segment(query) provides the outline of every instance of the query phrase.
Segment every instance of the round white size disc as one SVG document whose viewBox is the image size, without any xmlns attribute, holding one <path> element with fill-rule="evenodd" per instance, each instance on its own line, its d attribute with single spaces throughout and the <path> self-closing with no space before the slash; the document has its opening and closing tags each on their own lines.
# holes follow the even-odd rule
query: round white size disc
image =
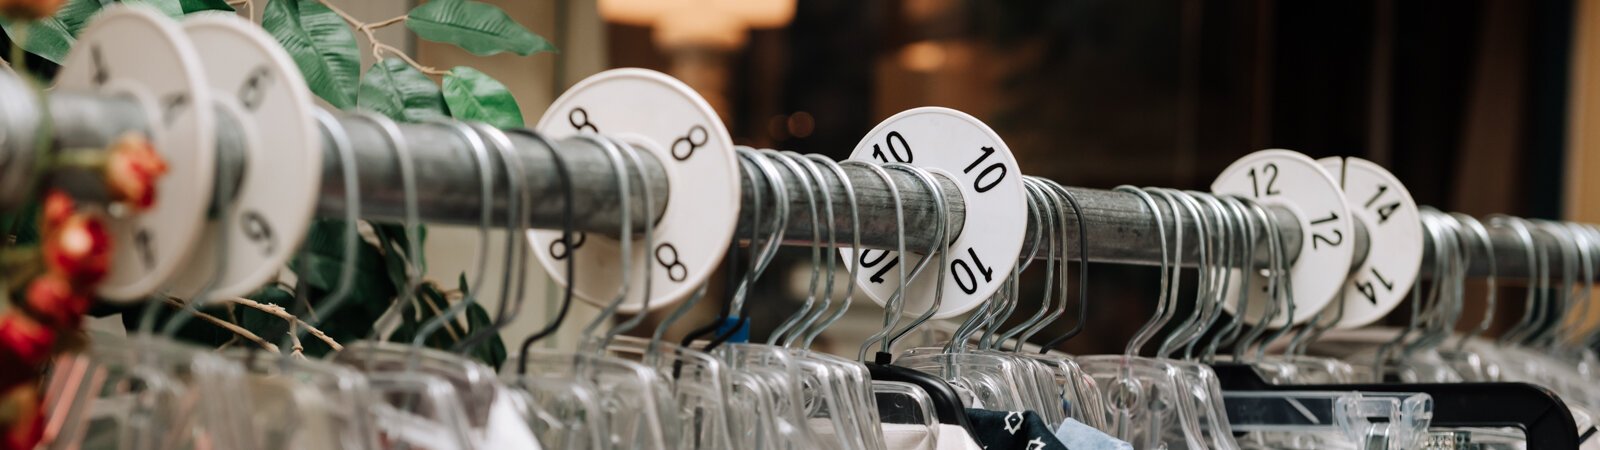
<svg viewBox="0 0 1600 450">
<path fill-rule="evenodd" d="M 734 143 L 717 115 L 705 100 L 677 79 L 655 71 L 628 68 L 605 71 L 581 81 L 556 100 L 537 125 L 537 131 L 554 140 L 583 132 L 595 133 L 652 153 L 664 168 L 670 190 L 653 194 L 668 197 L 666 210 L 654 230 L 654 246 L 646 249 L 641 235 L 633 239 L 633 274 L 620 274 L 620 243 L 615 239 L 593 233 L 576 234 L 574 246 L 561 241 L 561 230 L 529 231 L 530 243 L 545 269 L 560 283 L 567 282 L 565 258 L 574 253 L 579 274 L 574 292 L 582 300 L 599 305 L 610 304 L 626 276 L 630 277 L 630 294 L 619 310 L 630 313 L 642 310 L 644 275 L 653 277 L 649 309 L 664 308 L 686 298 L 718 268 L 738 221 L 741 181 Z M 646 218 L 634 217 L 635 224 Z"/>
<path fill-rule="evenodd" d="M 176 23 L 154 12 L 136 7 L 107 7 L 78 36 L 57 77 L 57 89 L 64 91 L 90 91 L 110 95 L 129 95 L 145 105 L 150 137 L 156 150 L 165 158 L 169 171 L 157 181 L 157 199 L 153 207 L 142 214 L 119 217 L 107 222 L 115 246 L 108 276 L 97 288 L 97 295 L 108 300 L 137 301 L 156 291 L 182 266 L 201 232 L 213 189 L 215 130 L 210 89 L 195 49 Z"/>
<path fill-rule="evenodd" d="M 185 19 L 183 26 L 203 60 L 207 78 L 214 91 L 213 100 L 233 115 L 245 140 L 243 173 L 237 174 L 236 193 L 227 211 L 230 227 L 220 231 L 221 220 L 213 220 L 188 259 L 191 270 L 182 271 L 167 287 L 174 295 L 193 296 L 216 276 L 215 296 L 245 296 L 274 278 L 292 256 L 308 229 L 320 185 L 322 156 L 320 134 L 312 116 L 314 107 L 309 91 L 292 59 L 271 36 L 255 24 L 232 15 L 206 15 Z M 218 264 L 219 237 L 227 240 L 225 264 Z"/>
<path fill-rule="evenodd" d="M 1299 252 L 1289 271 L 1294 312 L 1291 323 L 1299 325 L 1319 313 L 1340 291 L 1352 263 L 1355 238 L 1351 214 L 1339 185 L 1321 166 L 1305 155 L 1290 150 L 1270 149 L 1255 152 L 1235 161 L 1216 178 L 1211 187 L 1214 193 L 1235 195 L 1252 199 L 1263 206 L 1283 208 L 1292 212 L 1301 232 Z M 1249 277 L 1252 293 L 1243 319 L 1253 324 L 1260 323 L 1268 309 L 1267 278 L 1262 271 L 1252 271 Z M 1230 290 L 1223 307 L 1232 314 L 1237 300 L 1237 291 Z M 1281 307 L 1271 326 L 1285 326 L 1286 308 Z"/>
<path fill-rule="evenodd" d="M 1344 305 L 1343 316 L 1336 326 L 1340 328 L 1354 328 L 1367 325 L 1380 319 L 1401 303 L 1418 276 L 1424 249 L 1423 232 L 1418 208 L 1409 192 L 1399 180 L 1379 165 L 1359 158 L 1328 157 L 1317 160 L 1328 172 L 1339 179 L 1353 217 L 1366 228 L 1368 239 L 1368 254 L 1360 267 L 1350 273 L 1339 299 Z"/>
<path fill-rule="evenodd" d="M 979 306 L 994 293 L 1016 265 L 1023 244 L 1028 214 L 1023 176 L 1007 146 L 993 130 L 968 114 L 942 107 L 921 107 L 898 113 L 876 126 L 856 147 L 849 159 L 877 163 L 900 162 L 928 170 L 959 185 L 966 209 L 963 228 L 947 248 L 946 267 L 929 266 L 907 286 L 903 314 L 921 316 L 933 304 L 936 280 L 944 273 L 943 295 L 935 319 L 957 316 Z M 862 267 L 855 280 L 880 306 L 888 302 L 900 284 L 899 264 L 906 264 L 907 274 L 920 261 L 927 249 L 908 249 L 903 262 L 895 251 L 839 249 L 845 261 L 860 257 Z M 930 233 L 935 225 L 909 223 L 904 226 L 907 232 Z"/>
</svg>

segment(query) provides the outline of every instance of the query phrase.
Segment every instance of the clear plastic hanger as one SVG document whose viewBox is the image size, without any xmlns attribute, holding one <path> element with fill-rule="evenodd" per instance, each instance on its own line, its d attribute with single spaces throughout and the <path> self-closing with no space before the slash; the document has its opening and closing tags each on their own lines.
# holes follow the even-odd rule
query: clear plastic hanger
<svg viewBox="0 0 1600 450">
<path fill-rule="evenodd" d="M 47 390 L 62 393 L 74 391 L 65 401 L 54 401 L 50 416 L 63 418 L 62 427 L 50 444 L 51 448 L 74 448 L 80 446 L 118 446 L 135 449 L 156 449 L 195 445 L 209 441 L 227 447 L 248 448 L 254 438 L 248 383 L 239 364 L 171 339 L 210 300 L 225 270 L 218 268 L 195 295 L 166 320 L 159 336 L 154 329 L 166 300 L 163 294 L 147 300 L 137 331 L 126 338 L 101 335 L 94 339 L 89 352 L 57 358 Z M 215 233 L 217 264 L 226 264 L 229 248 L 228 239 L 219 231 L 231 228 L 231 214 L 220 214 L 215 228 L 207 228 Z M 221 182 L 210 200 L 214 210 L 223 211 L 233 208 L 235 185 Z M 218 179 L 239 178 L 232 165 L 218 164 Z"/>
<path fill-rule="evenodd" d="M 1097 429 L 1104 429 L 1107 411 L 1095 380 L 1084 371 L 1073 357 L 1064 353 L 1053 351 L 1056 347 L 1080 333 L 1088 319 L 1088 245 L 1087 226 L 1080 204 L 1074 194 L 1056 182 L 1046 179 L 1038 179 L 1051 199 L 1059 228 L 1056 233 L 1062 240 L 1061 244 L 1064 249 L 1068 229 L 1065 222 L 1066 214 L 1062 202 L 1071 207 L 1076 220 L 1079 252 L 1079 276 L 1077 321 L 1065 332 L 1042 345 L 1039 352 L 1029 356 L 1050 366 L 1057 378 L 1057 382 L 1063 394 L 1064 409 L 1069 417 Z M 1065 313 L 1070 289 L 1069 267 L 1065 262 L 1067 256 L 1064 250 L 1058 274 L 1061 311 Z M 1018 339 L 1016 351 L 1021 351 L 1021 346 L 1049 322 L 1043 322 Z"/>
<path fill-rule="evenodd" d="M 508 176 L 508 193 L 517 197 L 512 203 L 519 206 L 513 215 L 509 208 L 506 223 L 507 238 L 503 265 L 504 272 L 500 289 L 501 293 L 496 312 L 489 326 L 474 330 L 458 340 L 451 350 L 464 354 L 498 333 L 521 313 L 525 298 L 527 280 L 526 269 L 531 251 L 523 232 L 529 228 L 530 215 L 524 210 L 531 210 L 532 198 L 530 190 L 522 180 L 526 171 L 507 132 L 483 123 L 466 124 L 494 148 Z M 550 155 L 563 186 L 569 186 L 564 165 L 560 157 L 542 136 L 534 135 L 532 139 L 539 142 Z M 564 316 L 565 310 L 557 313 L 558 318 Z"/>
<path fill-rule="evenodd" d="M 352 369 L 326 361 L 299 358 L 290 352 L 284 352 L 274 361 L 263 361 L 260 351 L 251 348 L 247 351 L 227 351 L 223 355 L 242 363 L 248 373 L 255 435 L 253 439 L 256 449 L 376 449 L 378 444 L 376 432 L 371 423 L 368 406 L 376 401 L 365 376 Z M 292 326 L 279 348 L 290 348 L 324 317 L 331 316 L 340 309 L 348 298 L 353 286 L 360 202 L 357 167 L 345 131 L 326 110 L 316 109 L 314 115 L 323 133 L 331 139 L 340 161 L 344 184 L 345 208 L 344 247 L 340 264 L 341 272 L 333 291 L 324 299 L 318 315 L 299 316 L 308 313 L 297 310 L 296 319 L 305 322 L 306 326 Z M 295 294 L 300 305 L 308 305 L 303 282 Z"/>
<path fill-rule="evenodd" d="M 916 348 L 903 351 L 896 364 L 941 376 L 960 392 L 972 396 L 966 401 L 970 407 L 995 410 L 1034 411 L 1051 424 L 1065 420 L 1065 412 L 1061 405 L 1061 394 L 1053 373 L 1044 363 L 1015 353 L 996 350 L 1006 334 L 996 341 L 994 334 L 1017 303 L 1016 277 L 1034 260 L 1046 232 L 1040 231 L 1019 256 L 1020 261 L 1008 276 L 999 294 L 984 304 L 960 327 L 945 346 Z M 1035 181 L 1024 179 L 1030 213 L 1036 230 L 1046 230 L 1047 217 L 1054 227 L 1054 215 L 1041 207 L 1043 193 Z M 980 328 L 985 331 L 974 348 L 968 348 L 970 334 Z M 1033 323 L 1025 323 L 1013 330 L 1018 334 Z M 1036 319 L 1048 313 L 1042 308 Z M 1054 261 L 1049 264 L 1053 276 Z"/>
<path fill-rule="evenodd" d="M 1129 340 L 1123 355 L 1097 355 L 1079 356 L 1078 361 L 1082 368 L 1095 379 L 1107 404 L 1106 433 L 1140 448 L 1207 448 L 1208 442 L 1192 408 L 1181 397 L 1184 384 L 1181 371 L 1164 360 L 1136 356 L 1138 351 L 1170 318 L 1168 303 L 1171 296 L 1171 288 L 1182 259 L 1174 259 L 1167 237 L 1167 223 L 1158 204 L 1150 195 L 1135 187 L 1120 186 L 1115 190 L 1136 195 L 1153 214 L 1162 254 L 1160 269 L 1159 297 L 1154 316 Z M 1181 250 L 1182 226 L 1173 229 Z"/>
<path fill-rule="evenodd" d="M 563 293 L 556 315 L 521 342 L 513 375 L 508 377 L 508 386 L 516 393 L 515 401 L 532 431 L 545 448 L 555 450 L 600 450 L 609 448 L 608 427 L 598 386 L 583 378 L 527 374 L 529 350 L 534 343 L 554 333 L 564 321 L 572 303 L 576 272 L 575 265 L 576 253 L 569 253 Z M 565 162 L 552 144 L 540 134 L 524 129 L 515 129 L 509 131 L 538 142 L 549 152 L 561 186 L 563 199 L 562 242 L 572 242 L 574 230 L 573 190 Z M 513 179 L 520 179 L 521 161 L 513 161 L 511 154 L 502 153 L 502 159 L 509 161 L 507 167 Z M 527 251 L 523 249 L 517 261 L 518 267 L 507 272 L 526 275 Z M 462 340 L 463 348 L 469 348 L 477 343 L 469 337 Z M 519 230 L 526 227 L 527 215 L 519 216 Z M 523 295 L 523 280 L 519 279 L 517 286 L 518 298 Z M 524 184 L 519 197 L 527 198 Z"/>
<path fill-rule="evenodd" d="M 1340 448 L 1382 450 L 1401 450 L 1422 448 L 1432 420 L 1433 400 L 1427 394 L 1397 393 L 1261 391 L 1224 392 L 1229 419 L 1235 430 L 1246 433 L 1240 440 L 1247 448 L 1302 449 Z"/>
<path fill-rule="evenodd" d="M 1466 381 L 1479 382 L 1501 381 L 1502 374 L 1499 365 L 1476 351 L 1467 349 L 1467 344 L 1490 329 L 1496 314 L 1498 289 L 1497 283 L 1498 273 L 1494 247 L 1486 229 L 1478 220 L 1465 214 L 1451 213 L 1450 215 L 1465 231 L 1461 241 L 1470 243 L 1468 247 L 1475 247 L 1482 251 L 1488 271 L 1486 281 L 1484 315 L 1477 326 L 1458 337 L 1455 345 L 1450 349 L 1441 351 L 1441 355 Z"/>
<path fill-rule="evenodd" d="M 485 367 L 467 365 L 433 364 L 442 359 L 428 358 L 426 367 L 417 367 L 410 356 L 416 351 L 407 346 L 365 341 L 351 344 L 331 357 L 334 361 L 355 367 L 367 373 L 369 383 L 378 401 L 369 406 L 374 424 L 383 438 L 400 448 L 421 447 L 433 449 L 471 449 L 477 447 L 470 432 L 472 422 L 463 406 L 468 398 L 478 398 L 481 392 L 469 391 L 465 393 L 458 391 L 458 385 L 473 387 L 493 378 L 492 372 Z M 385 329 L 394 326 L 404 312 L 404 305 L 412 301 L 420 280 L 420 223 L 416 195 L 415 170 L 408 144 L 396 123 L 387 117 L 358 110 L 351 117 L 365 121 L 378 129 L 396 156 L 404 194 L 405 220 L 402 225 L 406 230 L 411 243 L 405 256 L 406 289 L 377 322 L 374 328 L 374 335 L 386 335 Z M 440 373 L 450 373 L 448 379 Z"/>
<path fill-rule="evenodd" d="M 820 244 L 825 222 L 828 242 L 827 255 L 835 254 L 836 233 L 834 229 L 832 197 L 815 162 L 796 153 L 765 150 L 759 156 L 782 163 L 796 177 L 805 193 L 812 221 L 813 271 L 807 300 L 801 310 L 793 315 L 771 334 L 767 344 L 731 343 L 718 348 L 718 355 L 739 370 L 735 371 L 735 385 L 739 391 L 763 400 L 754 421 L 762 433 L 755 443 L 762 448 L 811 448 L 819 445 L 817 437 L 810 426 L 804 408 L 806 401 L 801 389 L 803 383 L 799 368 L 789 347 L 801 334 L 814 306 L 821 276 L 823 251 Z M 831 293 L 834 273 L 830 270 L 828 274 L 826 292 Z M 768 182 L 783 184 L 783 179 Z M 823 306 L 818 312 L 825 312 L 827 305 Z M 775 345 L 781 341 L 786 342 L 784 346 Z"/>
<path fill-rule="evenodd" d="M 525 357 L 520 363 L 533 369 L 530 373 L 548 380 L 569 380 L 597 394 L 601 410 L 577 411 L 572 412 L 594 416 L 598 420 L 588 423 L 604 425 L 605 434 L 601 437 L 606 448 L 629 448 L 662 449 L 675 448 L 684 434 L 677 408 L 677 403 L 667 377 L 658 370 L 639 362 L 602 354 L 604 337 L 594 334 L 629 296 L 631 277 L 624 276 L 617 294 L 596 319 L 586 326 L 584 333 L 590 340 L 585 346 L 590 349 L 574 352 L 531 348 L 525 343 L 523 349 Z M 623 273 L 632 273 L 632 223 L 631 174 L 623 159 L 622 150 L 612 141 L 590 134 L 580 134 L 575 138 L 587 140 L 605 153 L 616 175 L 621 213 L 619 247 Z M 646 219 L 648 233 L 652 220 Z"/>
<path fill-rule="evenodd" d="M 342 352 L 335 359 L 368 371 L 399 372 L 414 372 L 421 370 L 441 377 L 455 386 L 457 399 L 461 402 L 461 409 L 473 429 L 480 430 L 487 425 L 496 390 L 493 370 L 479 362 L 450 352 L 425 350 L 424 345 L 427 339 L 470 306 L 486 275 L 489 244 L 489 227 L 494 199 L 494 171 L 491 167 L 488 146 L 478 133 L 464 123 L 439 120 L 432 123 L 449 129 L 468 144 L 476 163 L 480 192 L 480 211 L 478 224 L 479 256 L 473 267 L 474 278 L 469 294 L 419 326 L 409 345 L 390 342 L 359 342 L 352 345 L 360 351 Z M 420 241 L 414 233 L 407 264 L 407 273 L 420 275 Z M 508 203 L 509 217 L 517 217 L 522 204 L 519 198 L 512 198 Z M 516 233 L 507 233 L 506 244 L 508 252 L 517 245 Z M 402 318 L 412 306 L 402 303 L 393 317 Z M 509 185 L 520 186 L 515 180 Z M 417 285 L 416 281 L 407 281 L 411 285 Z"/>
<path fill-rule="evenodd" d="M 868 368 L 860 361 L 808 350 L 815 337 L 842 317 L 851 305 L 855 288 L 853 281 L 848 283 L 844 301 L 839 310 L 809 333 L 801 347 L 791 350 L 804 381 L 805 409 L 811 427 L 822 443 L 833 442 L 839 444 L 839 448 L 882 450 L 886 448 L 872 379 Z M 852 248 L 860 249 L 860 232 L 859 209 L 852 183 L 842 167 L 848 165 L 862 168 L 879 179 L 889 192 L 891 201 L 896 205 L 897 221 L 902 219 L 898 189 L 886 171 L 877 165 L 856 161 L 836 162 L 813 154 L 810 158 L 829 168 L 844 186 L 847 200 L 851 207 Z M 851 281 L 860 269 L 860 258 L 852 258 Z M 899 245 L 903 251 L 903 239 Z"/>
<path fill-rule="evenodd" d="M 1216 361 L 1219 350 L 1237 340 L 1244 328 L 1241 318 L 1248 315 L 1249 296 L 1253 294 L 1250 284 L 1245 281 L 1245 274 L 1252 272 L 1260 241 L 1264 240 L 1266 232 L 1257 230 L 1265 226 L 1264 217 L 1255 215 L 1240 198 L 1233 196 L 1223 196 L 1219 198 L 1229 211 L 1229 216 L 1234 218 L 1239 222 L 1241 235 L 1239 259 L 1235 263 L 1236 270 L 1229 271 L 1229 284 L 1236 284 L 1238 288 L 1234 313 L 1227 315 L 1228 320 L 1207 342 L 1200 360 L 1210 363 Z M 1226 292 L 1217 301 L 1226 301 Z M 1274 255 L 1269 252 L 1269 259 Z"/>
<path fill-rule="evenodd" d="M 1210 366 L 1193 360 L 1177 360 L 1165 359 L 1168 364 L 1178 369 L 1180 376 L 1180 400 L 1185 403 L 1184 408 L 1192 409 L 1195 419 L 1203 429 L 1203 437 L 1209 442 L 1210 448 L 1223 449 L 1238 448 L 1238 444 L 1233 440 L 1226 413 L 1222 406 L 1220 380 Z M 1204 291 L 1210 288 L 1207 275 L 1211 263 L 1207 247 L 1212 246 L 1211 239 L 1215 237 L 1207 228 L 1213 222 L 1206 219 L 1197 203 L 1185 193 L 1170 189 L 1154 189 L 1156 193 L 1165 199 L 1177 219 L 1180 207 L 1196 219 L 1200 254 L 1201 267 L 1199 280 L 1208 283 L 1199 290 Z M 1158 348 L 1157 357 L 1162 358 L 1173 341 L 1169 338 Z M 1180 330 L 1198 321 L 1200 307 L 1185 324 L 1179 324 Z M 1171 297 L 1176 301 L 1178 283 L 1176 271 L 1172 285 Z M 1175 221 L 1175 226 L 1181 230 L 1182 224 Z M 1181 239 L 1177 248 L 1182 250 Z"/>
</svg>

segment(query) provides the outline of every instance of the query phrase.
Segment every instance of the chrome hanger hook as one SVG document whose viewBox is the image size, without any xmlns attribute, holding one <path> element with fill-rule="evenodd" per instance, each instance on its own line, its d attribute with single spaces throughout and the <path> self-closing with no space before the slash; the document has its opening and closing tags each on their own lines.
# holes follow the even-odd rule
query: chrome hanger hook
<svg viewBox="0 0 1600 450">
<path fill-rule="evenodd" d="M 844 190 L 850 209 L 851 236 L 853 249 L 861 249 L 859 211 L 856 194 L 851 181 L 840 165 L 831 160 L 819 155 L 809 155 L 808 157 L 830 169 L 839 180 Z M 842 318 L 852 305 L 856 286 L 854 280 L 860 269 L 860 258 L 853 258 L 848 274 L 845 293 L 840 307 L 833 315 L 806 334 L 800 348 L 809 349 L 812 345 L 814 339 L 833 324 Z"/>
<path fill-rule="evenodd" d="M 793 174 L 800 184 L 807 203 L 811 221 L 810 240 L 812 267 L 807 296 L 800 310 L 786 318 L 769 336 L 767 345 L 777 345 L 789 331 L 810 313 L 816 302 L 821 279 L 822 237 L 822 220 L 815 187 L 821 185 L 820 173 L 813 168 L 809 171 L 802 168 L 799 159 L 771 150 L 764 150 L 763 156 L 777 161 Z M 831 220 L 828 240 L 832 242 Z M 823 200 L 829 203 L 831 208 L 831 200 Z"/>
<path fill-rule="evenodd" d="M 1468 230 L 1475 241 L 1484 252 L 1488 270 L 1486 281 L 1486 299 L 1484 316 L 1478 325 L 1464 334 L 1458 340 L 1453 352 L 1462 353 L 1467 342 L 1489 330 L 1492 325 L 1497 307 L 1497 298 L 1498 288 L 1497 284 L 1498 270 L 1494 247 L 1486 229 L 1477 219 L 1467 215 L 1458 213 L 1450 214 Z"/>
<path fill-rule="evenodd" d="M 473 266 L 475 275 L 472 283 L 468 285 L 470 289 L 462 299 L 450 305 L 436 316 L 421 324 L 412 340 L 411 345 L 414 350 L 411 359 L 414 365 L 417 361 L 418 356 L 414 351 L 423 347 L 427 339 L 458 315 L 466 311 L 475 301 L 487 274 L 487 264 L 489 249 L 489 225 L 492 216 L 494 200 L 494 172 L 490 167 L 487 145 L 473 129 L 461 122 L 438 119 L 428 122 L 448 128 L 467 142 L 475 161 L 480 188 L 480 214 L 477 226 L 479 241 L 478 255 Z M 515 215 L 516 208 L 520 207 L 520 199 L 514 198 L 507 209 Z M 515 233 L 508 233 L 506 239 L 509 251 L 516 241 Z M 421 242 L 412 242 L 413 246 L 421 245 Z M 502 305 L 506 300 L 502 292 Z"/>
<path fill-rule="evenodd" d="M 938 266 L 932 303 L 927 310 L 903 329 L 894 333 L 882 341 L 880 357 L 886 357 L 891 353 L 893 344 L 931 318 L 941 306 L 944 284 L 947 272 L 942 268 L 947 267 L 946 251 L 948 244 L 948 206 L 940 186 L 930 173 L 925 170 L 902 163 L 888 163 L 883 166 L 888 170 L 898 170 L 910 173 L 920 180 L 929 191 L 935 203 L 935 217 L 940 218 L 935 226 L 935 238 L 928 254 L 918 262 L 912 273 L 913 277 L 920 273 L 927 265 L 928 260 L 938 256 Z M 903 290 L 898 298 L 903 308 L 904 296 Z M 902 283 L 909 282 L 903 279 Z"/>
<path fill-rule="evenodd" d="M 1137 196 L 1151 212 L 1155 222 L 1160 247 L 1162 256 L 1160 264 L 1161 279 L 1159 289 L 1159 296 L 1155 314 L 1138 331 L 1125 347 L 1125 357 L 1136 357 L 1139 348 L 1143 346 L 1164 323 L 1162 317 L 1166 315 L 1167 294 L 1170 281 L 1168 273 L 1171 262 L 1166 232 L 1167 228 L 1161 210 L 1155 201 L 1150 195 L 1139 188 L 1127 185 L 1115 187 L 1115 191 L 1130 193 Z"/>
</svg>

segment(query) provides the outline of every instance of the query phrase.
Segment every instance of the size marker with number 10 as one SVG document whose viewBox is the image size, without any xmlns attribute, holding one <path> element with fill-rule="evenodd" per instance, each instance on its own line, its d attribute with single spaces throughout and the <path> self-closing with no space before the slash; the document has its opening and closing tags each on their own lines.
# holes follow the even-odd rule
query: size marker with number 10
<svg viewBox="0 0 1600 450">
<path fill-rule="evenodd" d="M 908 284 L 903 313 L 913 316 L 924 314 L 932 304 L 937 270 L 945 271 L 943 295 L 934 319 L 950 318 L 966 312 L 984 303 L 1012 273 L 1022 249 L 1028 214 L 1022 174 L 1008 147 L 991 128 L 969 115 L 949 108 L 921 107 L 898 113 L 878 125 L 857 146 L 849 159 L 882 164 L 896 162 L 922 168 L 958 184 L 966 209 L 963 228 L 946 249 L 946 267 L 929 267 Z M 894 251 L 841 249 L 840 254 L 847 261 L 859 257 L 863 266 L 855 280 L 877 304 L 884 305 L 900 285 L 898 263 L 914 267 L 924 255 L 897 255 Z M 927 226 L 923 224 L 905 224 L 906 228 Z M 907 253 L 927 250 L 907 248 Z"/>
</svg>

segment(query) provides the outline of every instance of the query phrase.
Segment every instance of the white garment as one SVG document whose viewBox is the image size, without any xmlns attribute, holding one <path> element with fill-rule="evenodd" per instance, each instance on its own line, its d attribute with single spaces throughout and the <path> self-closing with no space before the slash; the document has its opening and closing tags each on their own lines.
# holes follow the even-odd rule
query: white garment
<svg viewBox="0 0 1600 450">
<path fill-rule="evenodd" d="M 936 434 L 930 435 L 928 427 L 911 424 L 882 424 L 886 445 L 889 450 L 933 449 L 938 450 L 978 450 L 982 449 L 970 435 L 964 429 L 957 425 L 940 424 L 932 431 Z"/>
<path fill-rule="evenodd" d="M 525 420 L 521 417 L 513 403 L 515 399 L 503 389 L 499 389 L 490 410 L 486 427 L 478 437 L 478 448 L 489 449 L 511 449 L 542 450 L 540 444 Z"/>
</svg>

